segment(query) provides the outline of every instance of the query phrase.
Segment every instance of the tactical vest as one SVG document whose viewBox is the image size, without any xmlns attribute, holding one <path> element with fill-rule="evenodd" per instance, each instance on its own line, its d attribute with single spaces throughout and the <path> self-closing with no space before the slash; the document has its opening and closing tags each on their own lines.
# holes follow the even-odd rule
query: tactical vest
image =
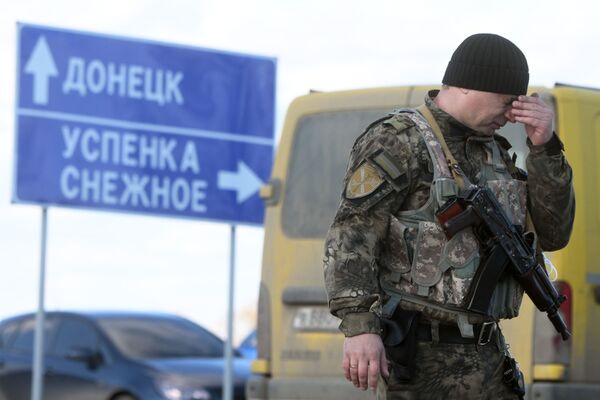
<svg viewBox="0 0 600 400">
<path fill-rule="evenodd" d="M 434 173 L 428 201 L 418 209 L 398 212 L 390 217 L 387 245 L 381 266 L 380 285 L 389 297 L 383 308 L 383 317 L 390 316 L 399 305 L 402 309 L 420 311 L 426 319 L 450 323 L 457 323 L 464 336 L 472 336 L 472 324 L 508 318 L 517 317 L 524 290 L 509 273 L 504 273 L 493 294 L 488 316 L 467 311 L 463 304 L 471 282 L 480 263 L 480 246 L 471 228 L 464 229 L 448 240 L 433 213 L 450 198 L 456 195 L 459 190 L 450 170 L 442 148 L 431 127 L 420 113 L 413 110 L 399 110 L 407 115 L 416 125 L 425 142 L 433 164 Z M 497 144 L 492 137 L 473 137 L 485 148 L 487 156 L 480 167 L 478 184 L 489 186 L 513 223 L 525 227 L 526 215 L 526 182 L 514 179 L 508 171 Z"/>
</svg>

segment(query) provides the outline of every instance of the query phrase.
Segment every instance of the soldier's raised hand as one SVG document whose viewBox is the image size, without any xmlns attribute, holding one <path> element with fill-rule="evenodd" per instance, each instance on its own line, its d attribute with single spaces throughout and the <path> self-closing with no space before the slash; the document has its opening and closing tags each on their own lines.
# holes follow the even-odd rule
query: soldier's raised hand
<svg viewBox="0 0 600 400">
<path fill-rule="evenodd" d="M 519 122 L 524 124 L 528 136 L 533 145 L 540 145 L 549 141 L 552 137 L 553 131 L 552 127 L 554 116 L 552 109 L 540 99 L 537 93 L 534 93 L 530 96 L 520 95 L 517 100 L 512 102 L 512 108 L 505 113 L 506 118 L 512 122 Z"/>
</svg>

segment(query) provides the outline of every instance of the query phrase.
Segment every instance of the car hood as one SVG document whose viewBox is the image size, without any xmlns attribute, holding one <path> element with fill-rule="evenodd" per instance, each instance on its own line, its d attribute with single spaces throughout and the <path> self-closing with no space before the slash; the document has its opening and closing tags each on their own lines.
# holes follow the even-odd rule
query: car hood
<svg viewBox="0 0 600 400">
<path fill-rule="evenodd" d="M 188 377 L 197 383 L 208 386 L 221 385 L 223 380 L 224 368 L 224 359 L 220 358 L 179 358 L 177 359 L 154 359 L 144 361 L 149 365 L 160 372 L 171 375 L 178 375 Z M 243 384 L 250 375 L 250 365 L 253 360 L 238 358 L 234 358 L 233 363 L 234 384 Z"/>
</svg>

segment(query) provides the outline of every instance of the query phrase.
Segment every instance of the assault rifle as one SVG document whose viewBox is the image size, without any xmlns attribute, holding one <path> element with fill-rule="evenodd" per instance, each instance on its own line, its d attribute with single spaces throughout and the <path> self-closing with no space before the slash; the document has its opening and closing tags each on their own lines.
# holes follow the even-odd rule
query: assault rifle
<svg viewBox="0 0 600 400">
<path fill-rule="evenodd" d="M 561 334 L 563 340 L 567 340 L 571 335 L 558 311 L 562 302 L 566 300 L 565 296 L 559 295 L 549 279 L 543 267 L 537 262 L 533 245 L 533 234 L 523 234 L 522 227 L 513 225 L 489 188 L 485 187 L 471 186 L 455 198 L 451 199 L 436 212 L 436 216 L 449 239 L 462 229 L 471 226 L 485 253 L 484 261 L 477 270 L 470 286 L 466 299 L 466 308 L 471 311 L 487 314 L 493 292 L 499 280 L 507 268 L 541 312 L 545 312 L 557 331 Z"/>
</svg>

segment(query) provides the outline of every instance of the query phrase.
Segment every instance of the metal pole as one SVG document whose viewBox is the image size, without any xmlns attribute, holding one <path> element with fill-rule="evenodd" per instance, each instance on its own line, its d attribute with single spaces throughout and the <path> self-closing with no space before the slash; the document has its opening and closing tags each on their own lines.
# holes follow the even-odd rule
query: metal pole
<svg viewBox="0 0 600 400">
<path fill-rule="evenodd" d="M 225 346 L 225 366 L 223 386 L 223 400 L 232 400 L 233 396 L 233 353 L 232 342 L 233 332 L 233 312 L 234 290 L 235 255 L 235 234 L 236 226 L 231 224 L 230 237 L 230 263 L 229 274 L 228 297 L 227 331 L 227 336 Z"/>
<path fill-rule="evenodd" d="M 45 286 L 46 243 L 47 241 L 47 208 L 42 206 L 41 248 L 39 282 L 38 308 L 37 312 L 34 341 L 34 356 L 31 400 L 42 400 L 43 388 L 43 380 L 44 366 L 43 362 L 44 346 L 44 308 Z"/>
</svg>

